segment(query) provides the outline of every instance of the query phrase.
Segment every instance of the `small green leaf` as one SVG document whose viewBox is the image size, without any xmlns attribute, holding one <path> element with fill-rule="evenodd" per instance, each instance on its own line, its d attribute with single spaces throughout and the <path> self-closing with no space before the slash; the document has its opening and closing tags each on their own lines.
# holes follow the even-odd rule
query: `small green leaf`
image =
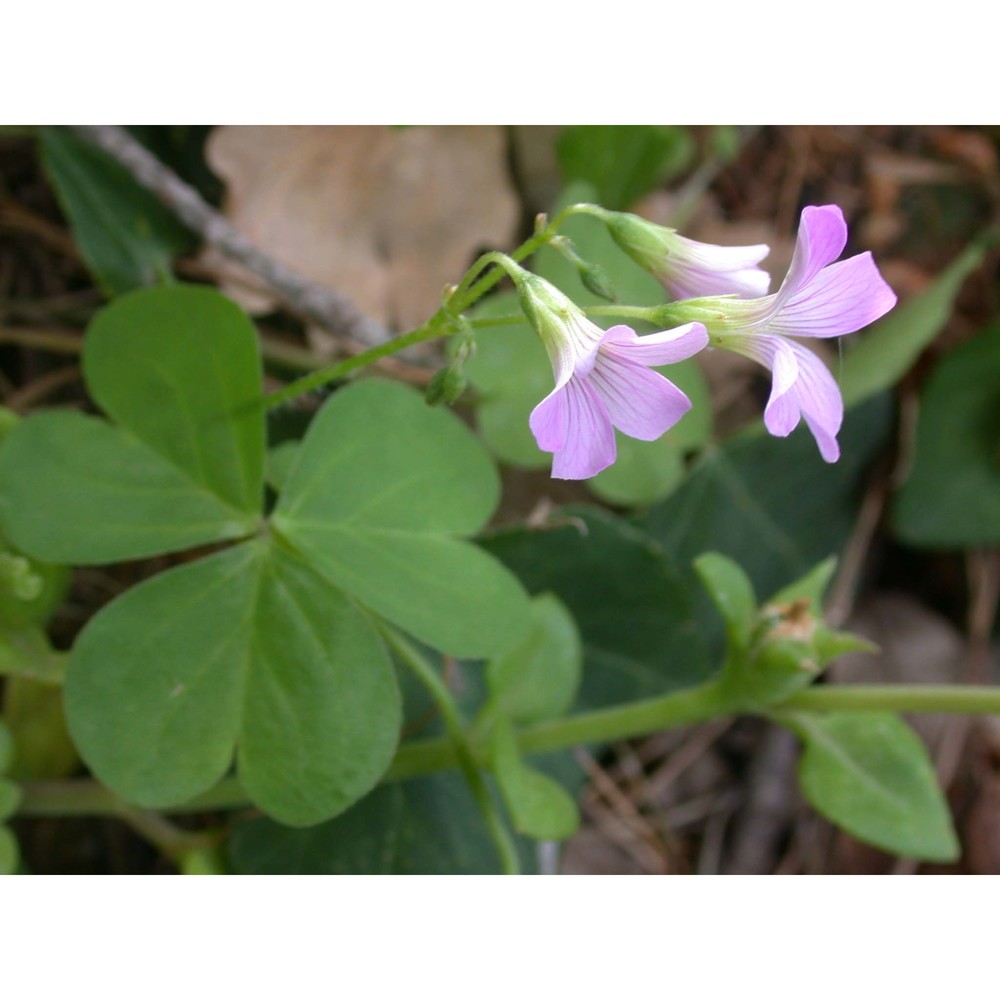
<svg viewBox="0 0 1000 1000">
<path fill-rule="evenodd" d="M 16 838 L 12 830 L 5 826 L 0 826 L 0 875 L 11 875 L 17 873 L 20 863 L 20 852 Z"/>
<path fill-rule="evenodd" d="M 570 126 L 560 134 L 557 144 L 558 160 L 567 181 L 587 181 L 596 188 L 596 200 L 609 209 L 627 209 L 642 196 L 685 168 L 693 158 L 694 142 L 689 132 L 681 126 L 609 125 L 600 126 Z"/>
<path fill-rule="evenodd" d="M 3 579 L 4 574 L 0 570 L 0 627 L 25 628 L 34 625 L 44 625 L 63 601 L 70 583 L 71 572 L 68 567 L 39 561 L 0 550 L 0 564 L 6 562 L 20 579 L 13 581 Z M 22 589 L 17 583 L 26 581 L 28 586 Z M 15 565 L 11 568 L 11 556 Z"/>
<path fill-rule="evenodd" d="M 24 676 L 8 677 L 5 683 L 4 714 L 17 746 L 17 756 L 10 769 L 11 776 L 21 781 L 48 780 L 66 778 L 78 771 L 81 759 L 67 731 L 62 690 L 50 681 L 40 681 Z M 60 664 L 66 659 L 66 654 L 58 653 Z"/>
<path fill-rule="evenodd" d="M 314 823 L 340 812 L 371 788 L 388 765 L 397 743 L 401 707 L 390 660 L 369 620 L 311 568 L 273 545 L 254 541 L 164 573 L 130 589 L 92 618 L 73 649 L 66 685 L 66 702 L 71 731 L 84 758 L 100 778 L 128 800 L 151 808 L 181 804 L 215 784 L 228 770 L 237 744 L 240 776 L 250 795 L 260 807 L 291 825 Z"/>
<path fill-rule="evenodd" d="M 481 529 L 498 502 L 499 484 L 494 465 L 478 441 L 451 412 L 428 407 L 419 394 L 398 384 L 369 379 L 340 390 L 324 405 L 310 426 L 273 516 L 275 528 L 311 561 L 316 570 L 370 608 L 433 647 L 456 656 L 478 657 L 497 653 L 518 641 L 528 631 L 530 610 L 526 595 L 511 573 L 478 548 L 459 539 Z"/>
<path fill-rule="evenodd" d="M 628 507 L 649 505 L 668 496 L 684 480 L 684 456 L 671 439 L 670 432 L 655 441 L 641 441 L 627 436 L 615 430 L 617 453 L 615 462 L 587 482 L 588 487 L 595 496 L 611 504 Z"/>
<path fill-rule="evenodd" d="M 922 393 L 913 467 L 891 507 L 892 523 L 901 539 L 913 545 L 938 548 L 963 548 L 1000 545 L 1000 341 L 1000 325 L 995 325 L 945 357 L 932 373 Z"/>
<path fill-rule="evenodd" d="M 518 831 L 533 838 L 543 840 L 563 840 L 575 833 L 580 823 L 579 811 L 573 798 L 554 780 L 524 763 L 521 757 L 514 731 L 509 719 L 500 719 L 495 727 L 492 744 L 492 760 L 495 777 Z"/>
<path fill-rule="evenodd" d="M 845 406 L 850 408 L 877 394 L 894 386 L 913 365 L 921 353 L 936 337 L 951 316 L 954 301 L 967 277 L 981 265 L 988 246 L 987 240 L 977 240 L 970 244 L 927 289 L 904 305 L 893 310 L 862 337 L 845 354 L 840 379 Z"/>
<path fill-rule="evenodd" d="M 739 566 L 732 560 L 719 554 L 710 552 L 698 557 L 694 562 L 695 569 L 716 607 L 726 623 L 727 633 L 731 650 L 740 652 L 748 645 L 756 621 L 757 602 L 751 581 Z"/>
<path fill-rule="evenodd" d="M 817 616 L 822 614 L 822 598 L 835 571 L 837 560 L 831 557 L 820 563 L 793 583 L 784 587 L 772 596 L 765 604 L 770 605 L 778 605 L 790 603 L 799 600 L 807 599 L 812 613 Z"/>
<path fill-rule="evenodd" d="M 542 594 L 532 599 L 532 628 L 524 641 L 487 664 L 486 673 L 491 695 L 491 708 L 518 722 L 530 723 L 560 716 L 569 710 L 575 698 L 580 681 L 582 665 L 582 646 L 575 620 L 562 602 L 552 594 Z"/>
<path fill-rule="evenodd" d="M 923 743 L 901 719 L 888 713 L 856 713 L 819 714 L 783 713 L 777 719 L 798 734 L 805 746 L 798 774 L 805 795 L 818 812 L 853 835 L 891 853 L 922 860 L 944 862 L 957 860 L 960 850 L 946 802 L 938 786 L 934 771 Z"/>
<path fill-rule="evenodd" d="M 169 278 L 172 257 L 192 244 L 191 235 L 156 197 L 136 183 L 128 171 L 109 156 L 74 135 L 67 128 L 47 127 L 42 130 L 42 151 L 43 163 L 69 221 L 83 258 L 106 294 L 113 296 Z"/>
</svg>

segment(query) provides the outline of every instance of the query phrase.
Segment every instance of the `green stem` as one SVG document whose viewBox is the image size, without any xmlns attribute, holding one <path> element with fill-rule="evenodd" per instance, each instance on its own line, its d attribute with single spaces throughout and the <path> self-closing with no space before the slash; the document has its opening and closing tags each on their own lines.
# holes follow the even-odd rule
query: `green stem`
<svg viewBox="0 0 1000 1000">
<path fill-rule="evenodd" d="M 495 286 L 504 276 L 503 260 L 517 262 L 524 260 L 553 238 L 566 217 L 589 206 L 575 205 L 563 210 L 555 218 L 509 254 L 489 253 L 482 256 L 471 267 L 445 305 L 420 327 L 350 358 L 318 370 L 292 382 L 265 397 L 264 406 L 270 409 L 341 378 L 352 372 L 413 345 L 451 335 L 456 331 L 456 318 Z M 501 264 L 480 277 L 476 277 L 491 263 Z"/>
<path fill-rule="evenodd" d="M 516 845 L 484 781 L 479 764 L 466 736 L 464 724 L 451 692 L 438 672 L 407 640 L 390 628 L 383 628 L 382 632 L 388 642 L 413 671 L 433 697 L 441 713 L 457 761 L 484 817 L 491 836 L 500 856 L 504 873 L 515 875 L 520 873 L 520 864 Z"/>
<path fill-rule="evenodd" d="M 742 712 L 742 707 L 727 699 L 715 680 L 695 688 L 527 727 L 518 732 L 519 744 L 525 753 L 539 753 L 588 744 L 609 743 Z M 952 714 L 1000 714 L 1000 686 L 942 685 L 831 685 L 815 687 L 794 695 L 779 705 L 782 710 L 822 712 L 835 711 L 875 711 Z M 413 668 L 445 700 L 438 701 L 450 735 L 446 738 L 402 743 L 383 781 L 401 781 L 461 767 L 476 771 L 488 763 L 487 747 L 467 740 L 453 698 L 436 671 L 407 644 L 421 665 Z M 26 783 L 19 814 L 39 816 L 82 815 L 119 815 L 133 808 L 93 779 Z M 246 794 L 236 778 L 230 777 L 194 800 L 162 811 L 166 813 L 189 813 L 236 808 L 248 805 Z M 461 749 L 451 735 L 456 726 L 461 736 Z M 393 636 L 393 644 L 406 657 Z"/>
</svg>

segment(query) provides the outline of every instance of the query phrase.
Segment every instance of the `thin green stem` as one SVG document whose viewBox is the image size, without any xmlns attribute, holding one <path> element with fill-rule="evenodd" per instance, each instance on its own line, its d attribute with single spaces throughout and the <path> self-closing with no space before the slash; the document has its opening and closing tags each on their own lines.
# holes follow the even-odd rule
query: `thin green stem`
<svg viewBox="0 0 1000 1000">
<path fill-rule="evenodd" d="M 579 745 L 609 743 L 742 712 L 744 708 L 728 699 L 716 680 L 700 686 L 661 696 L 527 727 L 518 732 L 519 745 L 525 753 L 547 752 Z M 1000 714 L 1000 686 L 942 685 L 827 685 L 797 693 L 780 704 L 782 710 L 822 712 L 833 711 L 875 711 L 956 714 Z M 468 740 L 452 696 L 438 674 L 408 643 L 405 654 L 394 636 L 392 642 L 404 657 L 412 652 L 420 665 L 413 667 L 433 691 L 445 697 L 439 704 L 450 735 L 446 738 L 402 743 L 383 781 L 405 780 L 457 768 L 471 768 L 481 780 L 479 769 L 488 765 L 487 747 Z M 28 783 L 23 786 L 24 797 L 18 813 L 39 816 L 82 815 L 120 815 L 133 808 L 93 779 Z M 236 778 L 230 777 L 189 803 L 159 811 L 166 813 L 188 813 L 237 808 L 248 804 L 246 794 Z M 460 745 L 450 734 L 460 732 Z"/>
<path fill-rule="evenodd" d="M 516 845 L 487 787 L 474 753 L 467 739 L 463 720 L 451 692 L 438 672 L 411 644 L 391 628 L 385 628 L 381 630 L 389 643 L 429 691 L 439 708 L 458 763 L 483 815 L 500 857 L 505 874 L 520 874 L 520 864 Z"/>
</svg>

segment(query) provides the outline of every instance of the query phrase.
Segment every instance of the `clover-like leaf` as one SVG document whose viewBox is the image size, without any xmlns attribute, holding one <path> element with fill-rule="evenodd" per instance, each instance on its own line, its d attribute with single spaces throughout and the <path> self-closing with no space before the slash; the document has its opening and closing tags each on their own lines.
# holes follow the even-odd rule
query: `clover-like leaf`
<svg viewBox="0 0 1000 1000">
<path fill-rule="evenodd" d="M 494 654 L 518 641 L 528 631 L 530 612 L 527 596 L 513 575 L 486 553 L 461 539 L 479 530 L 493 513 L 499 497 L 498 477 L 489 456 L 468 429 L 451 413 L 427 406 L 417 393 L 399 384 L 367 379 L 339 391 L 322 407 L 307 432 L 273 515 L 274 527 L 324 576 L 381 615 L 437 649 L 453 655 L 474 657 Z"/>
<path fill-rule="evenodd" d="M 90 393 L 117 424 L 71 412 L 46 412 L 20 422 L 5 438 L 0 453 L 0 510 L 5 534 L 28 554 L 64 563 L 102 563 L 151 555 L 250 534 L 259 523 L 263 481 L 264 434 L 260 403 L 260 365 L 254 329 L 238 307 L 210 289 L 174 286 L 139 291 L 119 298 L 93 320 L 85 340 L 84 367 Z"/>
<path fill-rule="evenodd" d="M 369 790 L 387 767 L 397 743 L 400 717 L 399 696 L 388 655 L 368 618 L 345 596 L 292 553 L 271 542 L 254 541 L 168 571 L 129 590 L 91 620 L 74 646 L 65 687 L 71 734 L 94 772 L 126 799 L 151 808 L 181 804 L 216 783 L 229 769 L 236 748 L 240 776 L 254 802 L 290 826 L 313 823 L 337 814 Z"/>
</svg>

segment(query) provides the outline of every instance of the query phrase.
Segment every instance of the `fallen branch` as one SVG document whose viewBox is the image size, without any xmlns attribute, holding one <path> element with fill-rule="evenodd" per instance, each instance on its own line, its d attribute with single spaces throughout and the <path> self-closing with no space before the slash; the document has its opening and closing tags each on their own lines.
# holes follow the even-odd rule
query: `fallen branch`
<svg viewBox="0 0 1000 1000">
<path fill-rule="evenodd" d="M 345 336 L 373 347 L 390 339 L 392 333 L 363 314 L 355 304 L 338 293 L 310 282 L 253 246 L 225 217 L 205 202 L 195 189 L 182 180 L 154 156 L 125 130 L 117 125 L 71 126 L 77 134 L 112 157 L 125 168 L 139 184 L 155 195 L 210 246 L 238 262 L 266 283 L 289 310 L 302 319 L 340 336 Z"/>
</svg>

